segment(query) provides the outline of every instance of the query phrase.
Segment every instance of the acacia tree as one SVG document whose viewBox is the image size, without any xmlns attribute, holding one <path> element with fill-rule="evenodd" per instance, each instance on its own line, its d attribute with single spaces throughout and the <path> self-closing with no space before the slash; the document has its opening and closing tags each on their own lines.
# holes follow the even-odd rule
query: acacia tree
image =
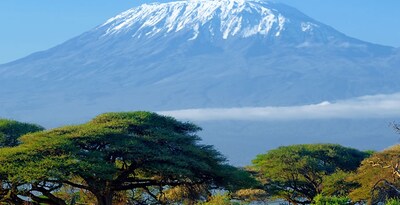
<svg viewBox="0 0 400 205">
<path fill-rule="evenodd" d="M 392 147 L 381 152 L 374 153 L 372 156 L 364 160 L 361 165 L 357 171 L 356 175 L 349 180 L 358 182 L 361 186 L 351 192 L 350 195 L 353 201 L 366 201 L 370 204 L 376 204 L 380 202 L 384 202 L 390 198 L 400 198 L 400 144 Z"/>
<path fill-rule="evenodd" d="M 0 153 L 4 151 L 8 147 L 13 147 L 17 146 L 20 142 L 19 141 L 20 136 L 29 133 L 40 131 L 44 129 L 43 127 L 33 124 L 28 123 L 24 123 L 12 120 L 4 119 L 0 119 Z M 7 179 L 7 174 L 0 174 L 0 202 L 7 202 L 11 200 L 16 201 L 23 202 L 18 200 L 18 196 L 14 195 L 12 190 L 16 189 L 16 185 L 12 183 Z"/>
<path fill-rule="evenodd" d="M 305 145 L 296 145 L 280 147 L 276 149 L 269 151 L 265 154 L 259 155 L 253 161 L 253 169 L 259 173 L 259 178 L 264 182 L 267 193 L 277 198 L 285 199 L 294 204 L 310 204 L 315 196 L 322 193 L 324 180 L 327 176 L 331 175 L 340 170 L 346 172 L 356 170 L 360 163 L 368 154 L 354 149 L 332 144 L 307 144 Z"/>
<path fill-rule="evenodd" d="M 24 123 L 12 120 L 4 119 L 0 119 L 0 148 L 7 147 L 13 147 L 18 145 L 19 143 L 19 137 L 28 133 L 40 131 L 44 129 L 44 128 L 38 125 L 28 123 Z"/>
<path fill-rule="evenodd" d="M 65 204 L 56 192 L 61 187 L 66 185 L 79 189 L 90 191 L 95 197 L 98 205 L 109 205 L 113 203 L 113 197 L 118 193 L 128 190 L 141 193 L 136 200 L 151 199 L 158 203 L 168 203 L 164 191 L 179 186 L 192 187 L 201 185 L 209 188 L 223 187 L 230 189 L 249 185 L 253 180 L 244 172 L 226 164 L 223 156 L 211 146 L 198 144 L 199 138 L 195 133 L 201 129 L 194 124 L 180 122 L 170 117 L 161 116 L 151 112 L 130 112 L 128 113 L 111 113 L 100 115 L 89 122 L 81 125 L 64 127 L 47 131 L 25 135 L 21 140 L 22 144 L 3 153 L 0 157 L 0 162 L 8 165 L 2 170 L 21 184 L 29 184 L 29 186 L 20 186 L 19 195 L 27 193 L 33 196 L 32 200 L 40 202 L 43 198 L 57 204 Z M 41 196 L 37 196 L 37 192 L 41 193 Z M 15 161 L 15 157 L 21 159 Z"/>
</svg>

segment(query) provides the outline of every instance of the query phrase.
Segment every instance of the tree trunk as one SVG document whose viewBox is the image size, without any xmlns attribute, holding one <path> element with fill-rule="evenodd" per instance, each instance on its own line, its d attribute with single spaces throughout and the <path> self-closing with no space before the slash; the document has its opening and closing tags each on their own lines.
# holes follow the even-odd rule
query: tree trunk
<svg viewBox="0 0 400 205">
<path fill-rule="evenodd" d="M 104 193 L 104 192 L 100 194 L 95 194 L 97 201 L 97 205 L 112 205 L 113 195 L 113 193 L 111 192 Z"/>
</svg>

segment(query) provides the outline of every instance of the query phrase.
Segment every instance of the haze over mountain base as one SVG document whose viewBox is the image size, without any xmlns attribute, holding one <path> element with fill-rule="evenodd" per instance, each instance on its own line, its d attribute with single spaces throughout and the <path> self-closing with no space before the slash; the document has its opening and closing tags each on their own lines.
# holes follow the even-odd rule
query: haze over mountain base
<svg viewBox="0 0 400 205">
<path fill-rule="evenodd" d="M 367 96 L 336 102 L 324 102 L 313 105 L 278 107 L 267 107 L 211 109 L 200 109 L 160 111 L 154 110 L 161 114 L 175 117 L 180 120 L 193 122 L 204 128 L 199 134 L 204 143 L 213 145 L 225 155 L 234 165 L 248 165 L 255 156 L 268 150 L 283 145 L 307 143 L 336 143 L 364 150 L 381 150 L 399 142 L 400 136 L 392 127 L 393 123 L 399 122 L 400 116 L 400 94 L 389 95 Z M 103 101 L 103 106 L 96 101 L 83 106 L 78 106 L 60 101 L 60 105 L 56 103 L 51 107 L 35 110 L 28 107 L 24 110 L 7 110 L 1 110 L 0 115 L 19 120 L 32 122 L 44 125 L 48 128 L 85 122 L 97 115 L 104 112 L 112 112 L 137 110 L 141 108 L 130 107 L 125 101 Z"/>
<path fill-rule="evenodd" d="M 212 144 L 219 150 L 226 155 L 232 164 L 243 166 L 249 165 L 251 161 L 256 155 L 264 153 L 268 150 L 276 148 L 280 146 L 296 144 L 317 143 L 335 143 L 363 150 L 372 150 L 379 151 L 396 144 L 400 143 L 400 135 L 390 126 L 394 121 L 398 121 L 399 117 L 395 119 L 359 119 L 307 120 L 279 121 L 219 121 L 197 122 L 204 130 L 200 134 L 205 143 Z"/>
</svg>

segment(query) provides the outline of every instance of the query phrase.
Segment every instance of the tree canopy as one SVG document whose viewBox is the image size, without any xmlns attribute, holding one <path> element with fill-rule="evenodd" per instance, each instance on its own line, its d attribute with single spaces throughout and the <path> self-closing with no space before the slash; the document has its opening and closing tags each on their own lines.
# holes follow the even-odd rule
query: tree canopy
<svg viewBox="0 0 400 205">
<path fill-rule="evenodd" d="M 100 115 L 86 123 L 46 130 L 37 125 L 0 119 L 0 204 L 52 204 L 63 205 L 95 202 L 99 205 L 121 204 L 198 204 L 231 204 L 236 201 L 266 201 L 272 199 L 284 199 L 294 204 L 348 204 L 349 198 L 354 202 L 368 202 L 373 204 L 386 201 L 391 198 L 400 198 L 400 145 L 395 146 L 381 152 L 365 152 L 335 144 L 308 144 L 284 146 L 269 151 L 256 157 L 253 161 L 253 165 L 244 169 L 231 166 L 221 154 L 211 146 L 201 144 L 197 133 L 201 128 L 192 123 L 179 121 L 171 117 L 161 116 L 153 112 L 134 112 L 108 113 Z M 224 191 L 213 192 L 216 188 Z M 258 183 L 250 173 L 258 178 Z"/>
<path fill-rule="evenodd" d="M 12 120 L 4 119 L 0 119 L 0 148 L 5 147 L 11 147 L 16 146 L 20 143 L 18 139 L 19 137 L 28 133 L 40 131 L 44 129 L 44 128 L 38 125 L 28 123 L 24 123 Z"/>
<path fill-rule="evenodd" d="M 384 202 L 388 199 L 393 198 L 400 198 L 400 145 L 396 145 L 381 152 L 376 152 L 370 157 L 363 160 L 355 176 L 349 179 L 350 181 L 354 181 L 362 185 L 350 193 L 350 198 L 354 201 L 366 201 L 372 204 L 376 204 L 380 202 Z"/>
<path fill-rule="evenodd" d="M 194 191 L 196 187 L 204 187 L 205 193 L 196 197 L 206 197 L 209 189 L 221 187 L 231 190 L 252 186 L 255 182 L 246 172 L 226 164 L 225 158 L 211 146 L 199 144 L 200 139 L 195 133 L 201 129 L 192 123 L 181 122 L 174 119 L 149 112 L 128 112 L 126 113 L 108 113 L 100 115 L 87 123 L 73 126 L 68 126 L 26 135 L 21 138 L 22 144 L 16 147 L 3 149 L 0 153 L 0 163 L 3 165 L 0 172 L 8 175 L 11 184 L 16 188 L 13 194 L 23 196 L 39 203 L 62 204 L 72 203 L 67 200 L 77 200 L 73 198 L 68 199 L 56 193 L 62 188 L 70 187 L 70 192 L 75 193 L 84 190 L 93 195 L 99 205 L 105 205 L 112 204 L 118 194 L 129 191 L 133 201 L 147 204 L 154 203 L 168 203 L 165 192 L 177 187 L 187 187 Z"/>
<path fill-rule="evenodd" d="M 259 177 L 265 185 L 266 192 L 277 198 L 285 199 L 295 204 L 310 204 L 315 196 L 322 193 L 324 180 L 328 176 L 340 171 L 346 172 L 356 170 L 360 163 L 368 154 L 355 149 L 349 148 L 334 144 L 304 144 L 302 145 L 283 146 L 269 151 L 265 154 L 259 155 L 253 161 L 253 169 L 259 172 Z"/>
<path fill-rule="evenodd" d="M 24 123 L 12 120 L 4 119 L 0 119 L 0 149 L 4 149 L 7 147 L 15 147 L 20 143 L 19 138 L 25 134 L 40 131 L 45 129 L 40 126 L 34 124 Z M 11 185 L 7 179 L 7 173 L 0 173 L 0 203 L 7 195 L 7 199 L 12 197 L 10 194 L 11 190 L 16 187 L 11 186 Z M 5 166 L 2 163 L 1 166 Z"/>
</svg>

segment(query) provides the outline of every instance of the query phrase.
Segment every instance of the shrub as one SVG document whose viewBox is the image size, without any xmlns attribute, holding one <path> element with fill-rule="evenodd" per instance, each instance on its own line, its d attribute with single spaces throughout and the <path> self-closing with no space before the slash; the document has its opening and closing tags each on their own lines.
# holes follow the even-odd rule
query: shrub
<svg viewBox="0 0 400 205">
<path fill-rule="evenodd" d="M 316 196 L 313 201 L 313 205 L 345 205 L 350 204 L 350 199 L 346 197 L 334 197 L 336 196 L 330 197 L 324 196 L 320 194 Z"/>
</svg>

